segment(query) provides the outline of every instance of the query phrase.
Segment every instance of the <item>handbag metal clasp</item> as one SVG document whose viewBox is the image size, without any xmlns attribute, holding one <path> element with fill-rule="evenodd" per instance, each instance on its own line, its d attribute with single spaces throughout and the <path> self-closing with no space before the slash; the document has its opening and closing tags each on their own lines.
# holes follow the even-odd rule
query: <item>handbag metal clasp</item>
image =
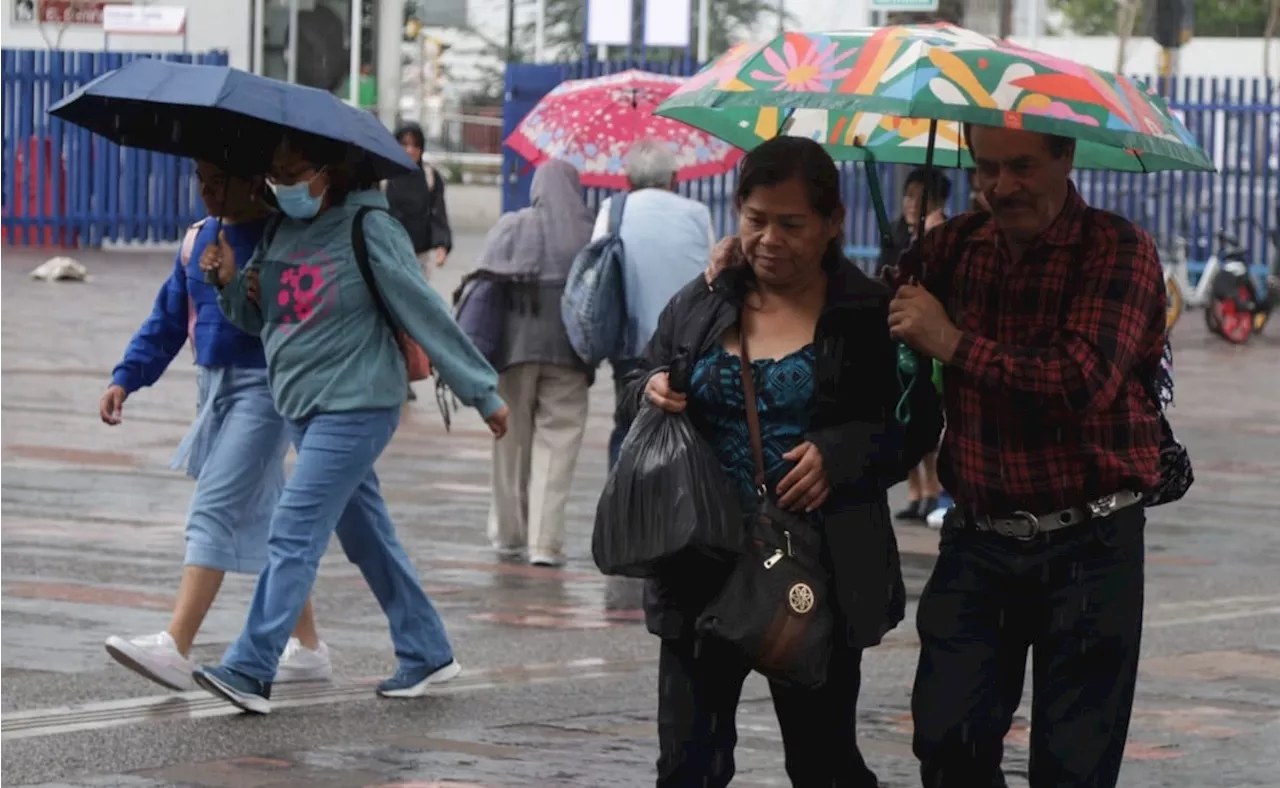
<svg viewBox="0 0 1280 788">
<path fill-rule="evenodd" d="M 793 557 L 794 553 L 792 545 L 791 533 L 788 531 L 784 531 L 784 536 L 786 543 L 786 552 L 787 556 Z"/>
<path fill-rule="evenodd" d="M 766 559 L 763 563 L 764 568 L 768 570 L 772 568 L 785 556 L 781 549 L 776 549 L 773 554 Z"/>
</svg>

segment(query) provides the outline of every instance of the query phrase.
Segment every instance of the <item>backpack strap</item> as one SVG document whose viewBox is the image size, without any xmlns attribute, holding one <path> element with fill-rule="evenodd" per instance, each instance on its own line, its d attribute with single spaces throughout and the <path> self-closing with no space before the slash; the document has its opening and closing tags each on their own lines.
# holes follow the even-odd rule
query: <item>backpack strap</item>
<svg viewBox="0 0 1280 788">
<path fill-rule="evenodd" d="M 398 328 L 381 294 L 371 267 L 365 234 L 364 221 L 366 216 L 373 211 L 385 211 L 385 209 L 372 206 L 361 206 L 356 212 L 352 225 L 352 246 L 357 264 L 376 307 L 383 318 L 393 331 Z"/>
<path fill-rule="evenodd" d="M 1162 415 L 1173 400 L 1174 384 L 1172 372 L 1173 362 L 1171 342 L 1167 329 L 1163 336 L 1163 345 L 1157 357 L 1147 360 L 1135 367 L 1134 371 L 1148 396 Z M 1086 228 L 1090 235 L 1102 220 L 1104 211 L 1087 205 Z M 1141 231 L 1146 232 L 1140 225 L 1135 225 Z M 1162 272 L 1161 283 L 1164 277 Z"/>
<path fill-rule="evenodd" d="M 949 312 L 951 292 L 955 275 L 955 263 L 953 262 L 940 273 L 931 270 L 925 272 L 925 283 L 930 291 Z M 980 229 L 989 221 L 994 221 L 989 213 L 982 212 L 964 214 L 951 220 L 959 223 L 954 242 L 957 247 L 961 247 Z M 907 250 L 903 251 L 902 256 L 923 242 L 923 237 L 910 243 Z M 958 259 L 962 252 L 960 248 L 951 256 L 953 261 Z"/>
<path fill-rule="evenodd" d="M 610 213 L 608 229 L 608 233 L 616 235 L 620 228 L 627 198 L 627 192 L 620 192 L 612 197 L 610 201 Z"/>
<path fill-rule="evenodd" d="M 207 218 L 198 221 L 189 226 L 184 236 L 180 249 L 180 259 L 184 268 L 189 264 L 196 240 L 200 231 L 207 220 Z"/>
</svg>

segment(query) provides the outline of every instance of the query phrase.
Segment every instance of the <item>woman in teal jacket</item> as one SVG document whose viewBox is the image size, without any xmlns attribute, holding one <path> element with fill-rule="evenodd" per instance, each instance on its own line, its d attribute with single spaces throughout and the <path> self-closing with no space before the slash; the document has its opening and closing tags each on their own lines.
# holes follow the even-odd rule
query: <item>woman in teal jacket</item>
<svg viewBox="0 0 1280 788">
<path fill-rule="evenodd" d="M 314 583 L 318 564 L 335 530 L 348 559 L 357 564 L 388 618 L 399 665 L 397 672 L 377 687 L 383 697 L 414 697 L 460 673 L 441 619 L 427 597 L 394 531 L 373 465 L 395 432 L 407 390 L 407 370 L 395 331 L 401 328 L 427 352 L 437 373 L 463 403 L 478 410 L 497 438 L 505 434 L 508 409 L 497 393 L 497 374 L 456 324 L 443 298 L 427 284 L 404 228 L 387 211 L 387 202 L 358 150 L 296 132 L 280 143 L 268 181 L 285 219 L 268 229 L 254 259 L 238 274 L 229 250 L 206 266 L 218 272 L 221 308 L 232 323 L 263 338 L 273 399 L 297 450 L 297 461 L 272 518 L 267 564 L 260 576 L 244 630 L 225 652 L 221 665 L 197 669 L 192 677 L 201 687 L 250 712 L 267 713 L 275 666 Z M 395 326 L 383 314 L 358 265 L 353 243 L 355 230 L 362 229 L 371 276 Z"/>
</svg>

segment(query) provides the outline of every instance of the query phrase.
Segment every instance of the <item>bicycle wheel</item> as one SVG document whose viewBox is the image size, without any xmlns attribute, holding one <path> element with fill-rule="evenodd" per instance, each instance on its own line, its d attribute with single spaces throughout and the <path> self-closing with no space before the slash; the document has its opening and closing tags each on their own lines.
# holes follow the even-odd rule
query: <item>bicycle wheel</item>
<svg viewBox="0 0 1280 788">
<path fill-rule="evenodd" d="M 1252 295 L 1248 287 L 1241 284 L 1234 295 L 1214 295 L 1206 310 L 1206 324 L 1210 330 L 1233 344 L 1241 345 L 1247 342 L 1255 332 L 1254 313 L 1244 305 L 1252 302 Z"/>
<path fill-rule="evenodd" d="M 1184 308 L 1184 298 L 1177 280 L 1172 276 L 1166 276 L 1166 299 L 1167 303 L 1166 316 L 1166 331 L 1171 330 L 1180 318 Z"/>
</svg>

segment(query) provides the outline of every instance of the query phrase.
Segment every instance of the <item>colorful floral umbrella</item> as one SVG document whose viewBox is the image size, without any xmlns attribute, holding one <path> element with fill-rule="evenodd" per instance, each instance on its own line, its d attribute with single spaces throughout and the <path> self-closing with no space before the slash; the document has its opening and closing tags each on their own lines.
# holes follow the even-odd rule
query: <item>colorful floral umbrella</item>
<svg viewBox="0 0 1280 788">
<path fill-rule="evenodd" d="M 737 107 L 722 109 L 686 108 L 658 110 L 710 132 L 739 148 L 749 150 L 779 134 L 806 137 L 822 143 L 835 161 L 874 162 L 918 165 L 925 164 L 931 120 L 908 118 L 869 112 L 839 112 L 822 109 L 793 109 L 771 105 L 749 109 Z M 973 164 L 959 124 L 953 121 L 938 121 L 933 165 L 946 168 L 971 168 Z M 1089 143 L 1081 143 L 1079 147 L 1088 148 Z"/>
<path fill-rule="evenodd" d="M 880 27 L 825 34 L 787 33 L 761 44 L 738 45 L 702 70 L 664 103 L 657 113 L 697 126 L 746 149 L 779 133 L 800 134 L 822 141 L 837 158 L 917 163 L 925 160 L 930 121 L 938 121 L 936 162 L 943 166 L 969 166 L 958 125 L 963 122 L 1069 136 L 1079 141 L 1075 160 L 1079 168 L 1142 172 L 1169 170 L 1214 170 L 1213 163 L 1158 95 L 1123 75 L 1112 74 L 944 23 L 931 25 Z"/>
<path fill-rule="evenodd" d="M 677 180 L 690 180 L 726 173 L 734 167 L 743 153 L 718 137 L 674 119 L 656 116 L 653 110 L 686 82 L 684 78 L 633 70 L 602 77 L 563 82 L 541 100 L 506 140 L 506 144 L 535 166 L 553 158 L 568 161 L 580 171 L 583 185 L 626 189 L 625 156 L 635 143 L 648 137 L 666 141 L 677 158 Z"/>
</svg>

